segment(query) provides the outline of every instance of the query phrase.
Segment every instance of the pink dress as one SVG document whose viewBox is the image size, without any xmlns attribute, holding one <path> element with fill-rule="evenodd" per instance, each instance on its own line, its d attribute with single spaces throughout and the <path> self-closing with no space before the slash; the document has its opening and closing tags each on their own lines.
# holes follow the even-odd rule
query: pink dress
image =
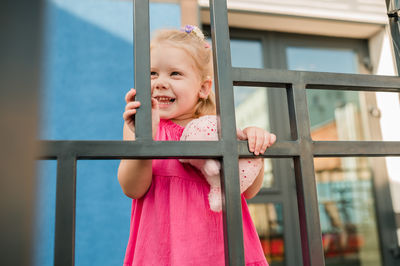
<svg viewBox="0 0 400 266">
<path fill-rule="evenodd" d="M 201 265 L 224 266 L 224 248 L 222 214 L 210 210 L 208 195 L 210 187 L 200 172 L 191 165 L 182 163 L 175 159 L 153 160 L 153 176 L 152 183 L 147 193 L 141 199 L 133 200 L 129 240 L 125 255 L 124 266 L 172 266 Z M 242 194 L 242 204 L 243 226 L 245 260 L 247 266 L 268 266 L 257 234 L 249 213 L 247 205 Z M 166 141 L 179 141 L 184 128 L 168 120 L 161 120 L 156 139 Z"/>
</svg>

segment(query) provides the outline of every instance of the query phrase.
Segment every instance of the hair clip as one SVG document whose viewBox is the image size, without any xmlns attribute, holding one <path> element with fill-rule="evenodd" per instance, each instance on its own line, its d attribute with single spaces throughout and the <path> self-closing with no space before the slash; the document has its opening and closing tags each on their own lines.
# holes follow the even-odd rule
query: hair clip
<svg viewBox="0 0 400 266">
<path fill-rule="evenodd" d="M 185 33 L 190 33 L 194 30 L 194 26 L 192 25 L 185 25 L 185 28 L 184 26 L 183 31 L 187 32 Z"/>
<path fill-rule="evenodd" d="M 181 30 L 184 31 L 189 34 L 192 33 L 198 38 L 201 40 L 204 40 L 204 35 L 200 29 L 196 26 L 192 25 L 187 25 Z"/>
</svg>

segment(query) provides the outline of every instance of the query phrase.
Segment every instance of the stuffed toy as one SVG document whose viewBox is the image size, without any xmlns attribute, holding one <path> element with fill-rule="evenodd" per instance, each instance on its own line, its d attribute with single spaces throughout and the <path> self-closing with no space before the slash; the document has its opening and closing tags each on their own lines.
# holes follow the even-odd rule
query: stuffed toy
<svg viewBox="0 0 400 266">
<path fill-rule="evenodd" d="M 181 159 L 180 161 L 184 163 L 189 163 L 201 171 L 210 186 L 210 191 L 208 197 L 211 210 L 215 212 L 221 211 L 222 207 L 221 195 L 220 170 L 221 166 L 219 161 L 214 159 Z M 184 130 L 180 139 L 182 141 L 218 141 L 217 121 L 216 116 L 208 115 L 210 116 L 203 116 L 188 123 Z M 262 168 L 262 159 L 239 159 L 240 190 L 241 194 L 252 184 Z"/>
</svg>

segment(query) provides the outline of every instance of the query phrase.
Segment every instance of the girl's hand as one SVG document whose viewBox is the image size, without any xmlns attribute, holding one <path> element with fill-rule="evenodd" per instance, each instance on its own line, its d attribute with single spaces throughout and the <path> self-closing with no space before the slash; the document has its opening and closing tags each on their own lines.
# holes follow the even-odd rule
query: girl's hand
<svg viewBox="0 0 400 266">
<path fill-rule="evenodd" d="M 248 140 L 248 145 L 250 152 L 252 152 L 256 155 L 263 154 L 266 150 L 270 146 L 275 143 L 276 139 L 275 135 L 263 129 L 256 127 L 248 127 L 243 130 L 243 131 L 238 129 L 237 132 L 237 137 L 241 140 Z"/>
<path fill-rule="evenodd" d="M 137 110 L 140 106 L 141 105 L 139 101 L 135 101 L 136 90 L 132 88 L 126 95 L 125 98 L 126 104 L 125 108 L 125 112 L 123 114 L 123 120 L 124 118 L 126 124 L 133 134 L 135 134 L 135 115 L 137 111 Z M 160 119 L 159 112 L 158 101 L 152 98 L 152 135 L 154 139 L 158 128 L 158 127 Z"/>
<path fill-rule="evenodd" d="M 126 124 L 130 130 L 134 133 L 135 133 L 135 123 L 134 125 L 135 120 L 134 118 L 138 108 L 140 107 L 140 103 L 139 101 L 135 101 L 136 90 L 135 89 L 131 89 L 126 93 L 125 98 L 126 104 L 125 108 L 125 112 L 123 114 L 123 120 L 124 118 Z"/>
</svg>

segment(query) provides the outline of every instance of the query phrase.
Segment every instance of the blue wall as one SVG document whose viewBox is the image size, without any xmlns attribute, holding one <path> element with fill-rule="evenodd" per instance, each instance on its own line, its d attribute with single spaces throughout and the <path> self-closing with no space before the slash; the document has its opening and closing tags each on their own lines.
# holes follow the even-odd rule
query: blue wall
<svg viewBox="0 0 400 266">
<path fill-rule="evenodd" d="M 45 62 L 45 80 L 42 98 L 42 126 L 41 139 L 94 140 L 122 140 L 124 96 L 128 89 L 133 87 L 133 70 L 132 3 L 127 1 L 97 0 L 78 1 L 74 0 L 48 0 L 46 20 L 46 46 L 44 50 Z M 75 265 L 122 265 L 123 258 L 128 238 L 131 201 L 121 192 L 116 175 L 119 161 L 78 161 L 77 176 L 76 245 Z M 56 172 L 56 162 L 39 162 L 38 187 L 36 244 L 35 265 L 53 265 L 54 253 L 54 231 Z M 180 10 L 178 5 L 157 3 L 150 6 L 152 30 L 163 27 L 180 27 Z"/>
</svg>

